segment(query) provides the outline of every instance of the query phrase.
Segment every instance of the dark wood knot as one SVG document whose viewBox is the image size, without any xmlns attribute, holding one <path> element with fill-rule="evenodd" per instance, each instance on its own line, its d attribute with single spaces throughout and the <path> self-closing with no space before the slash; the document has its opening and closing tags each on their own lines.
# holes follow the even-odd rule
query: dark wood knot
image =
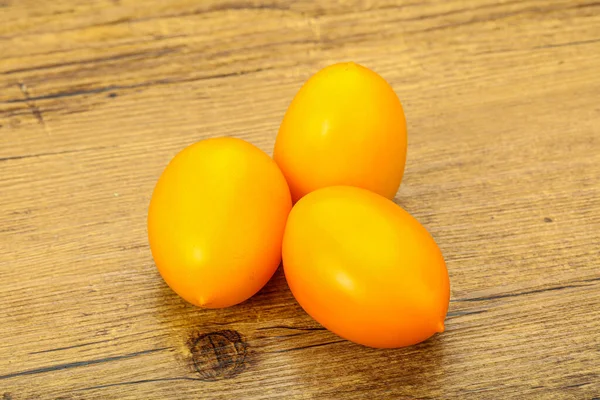
<svg viewBox="0 0 600 400">
<path fill-rule="evenodd" d="M 234 330 L 224 330 L 205 334 L 201 334 L 191 338 L 189 344 L 189 348 L 192 354 L 192 359 L 194 368 L 203 380 L 212 381 L 223 379 L 230 378 L 238 374 L 243 370 L 247 352 L 247 345 L 240 334 Z"/>
</svg>

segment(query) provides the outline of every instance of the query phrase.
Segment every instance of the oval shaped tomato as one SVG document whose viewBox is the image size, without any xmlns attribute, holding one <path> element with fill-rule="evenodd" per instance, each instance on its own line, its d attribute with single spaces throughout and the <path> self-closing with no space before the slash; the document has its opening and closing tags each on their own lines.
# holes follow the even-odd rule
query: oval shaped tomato
<svg viewBox="0 0 600 400">
<path fill-rule="evenodd" d="M 393 348 L 416 344 L 443 330 L 443 324 L 449 305 L 449 278 L 442 254 L 431 236 L 419 222 L 390 200 L 361 188 L 337 186 L 317 190 L 303 197 L 294 207 L 289 215 L 283 241 L 283 262 L 286 279 L 294 296 L 307 313 L 329 330 L 347 339 L 368 346 L 383 348 Z"/>
<path fill-rule="evenodd" d="M 201 141 L 188 147 L 175 156 L 161 175 L 154 190 L 148 211 L 148 233 L 151 251 L 159 271 L 166 282 L 173 290 L 190 303 L 207 308 L 227 307 L 244 301 L 257 292 L 270 278 L 280 263 L 282 238 L 287 217 L 291 207 L 291 199 L 287 183 L 275 162 L 258 148 L 240 139 L 218 138 Z"/>
<path fill-rule="evenodd" d="M 319 188 L 336 185 L 345 185 L 361 187 L 392 199 L 400 186 L 405 166 L 407 142 L 406 123 L 401 103 L 390 85 L 378 74 L 360 65 L 353 63 L 340 63 L 324 68 L 309 79 L 298 92 L 289 107 L 280 126 L 274 149 L 274 158 L 287 179 L 294 202 L 306 194 Z"/>
</svg>

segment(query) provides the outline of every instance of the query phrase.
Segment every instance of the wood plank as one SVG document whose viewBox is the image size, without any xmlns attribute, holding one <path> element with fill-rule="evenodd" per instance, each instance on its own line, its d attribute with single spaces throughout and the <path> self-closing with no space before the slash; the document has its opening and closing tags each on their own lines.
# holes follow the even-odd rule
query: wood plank
<svg viewBox="0 0 600 400">
<path fill-rule="evenodd" d="M 0 393 L 4 399 L 55 398 L 366 398 L 600 398 L 600 28 L 599 3 L 592 1 L 370 1 L 322 2 L 195 1 L 57 0 L 50 2 L 2 0 L 0 4 Z M 255 298 L 225 310 L 202 310 L 185 303 L 164 284 L 154 266 L 146 240 L 146 211 L 153 185 L 167 162 L 184 146 L 207 137 L 231 135 L 248 140 L 270 154 L 282 115 L 300 85 L 323 65 L 350 59 L 374 69 L 390 82 L 404 103 L 409 127 L 409 152 L 405 178 L 396 200 L 430 229 L 446 257 L 451 280 L 452 297 L 446 332 L 416 346 L 397 350 L 372 350 L 342 340 L 309 318 L 292 298 L 281 270 Z"/>
</svg>

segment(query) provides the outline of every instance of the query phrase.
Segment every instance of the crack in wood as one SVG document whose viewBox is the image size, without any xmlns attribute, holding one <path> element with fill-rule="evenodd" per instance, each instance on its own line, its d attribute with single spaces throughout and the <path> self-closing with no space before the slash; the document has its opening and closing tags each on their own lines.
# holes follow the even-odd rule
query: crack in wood
<svg viewBox="0 0 600 400">
<path fill-rule="evenodd" d="M 565 11 L 572 9 L 583 8 L 580 4 L 579 6 L 569 7 L 552 6 L 543 8 L 541 7 L 529 7 L 514 11 L 497 13 L 491 13 L 483 17 L 475 17 L 468 20 L 453 22 L 420 30 L 410 31 L 410 33 L 426 33 L 450 28 L 461 27 L 481 23 L 494 22 L 499 20 L 521 15 L 536 13 L 537 14 L 549 14 L 549 13 Z M 447 13 L 452 14 L 453 12 Z"/>
<path fill-rule="evenodd" d="M 586 40 L 569 42 L 552 44 L 537 46 L 531 48 L 533 49 L 544 49 L 562 47 L 574 46 L 588 44 L 596 43 L 600 42 L 600 38 L 596 38 L 594 39 Z"/>
<path fill-rule="evenodd" d="M 322 331 L 327 329 L 323 327 L 295 327 L 291 326 L 277 325 L 279 326 L 275 326 L 263 327 L 257 328 L 257 330 L 264 330 L 285 329 L 292 330 L 309 331 Z"/>
<path fill-rule="evenodd" d="M 31 355 L 35 354 L 39 354 L 53 352 L 66 350 L 70 349 L 83 347 L 90 346 L 95 344 L 104 343 L 112 341 L 112 339 L 106 339 L 108 340 L 104 340 L 92 342 L 69 346 L 50 349 L 32 352 L 28 353 Z"/>
<path fill-rule="evenodd" d="M 33 116 L 35 117 L 39 124 L 41 124 L 46 134 L 50 135 L 50 130 L 45 121 L 41 111 L 35 103 L 34 99 L 30 97 L 28 88 L 25 83 L 19 81 L 18 85 L 20 90 L 24 97 L 24 101 L 29 108 Z"/>
<path fill-rule="evenodd" d="M 320 343 L 304 346 L 296 347 L 288 349 L 278 350 L 267 352 L 270 353 L 284 353 L 288 352 L 304 350 L 306 349 L 320 347 L 335 344 L 344 342 L 348 342 L 347 340 L 343 339 L 339 340 L 329 342 L 321 343 Z"/>
<path fill-rule="evenodd" d="M 175 381 L 204 381 L 200 378 L 184 377 L 172 377 L 170 378 L 163 378 L 147 379 L 132 381 L 120 382 L 109 384 L 100 385 L 77 389 L 77 391 L 86 391 L 90 390 L 107 388 L 111 387 L 127 385 L 133 385 L 138 384 L 158 382 Z"/>
<path fill-rule="evenodd" d="M 84 361 L 73 362 L 49 366 L 6 374 L 4 375 L 0 375 L 0 380 L 8 379 L 21 376 L 42 374 L 43 373 L 76 368 L 86 366 L 110 362 L 133 358 L 143 355 L 173 349 L 168 347 L 154 349 L 141 351 L 118 356 L 107 357 L 103 358 Z"/>
<path fill-rule="evenodd" d="M 66 150 L 62 151 L 54 152 L 42 153 L 25 155 L 21 155 L 4 157 L 0 158 L 0 162 L 4 161 L 13 160 L 25 159 L 30 158 L 34 158 L 48 156 L 77 153 L 98 150 L 100 150 L 119 147 L 117 146 L 96 146 L 98 147 L 93 147 L 81 149 Z"/>
<path fill-rule="evenodd" d="M 566 289 L 571 288 L 588 287 L 594 285 L 587 285 L 565 285 L 533 290 L 514 293 L 508 293 L 495 295 L 476 297 L 470 298 L 456 299 L 450 300 L 453 302 L 468 302 L 485 301 L 506 298 L 515 297 L 546 292 L 557 291 Z"/>
<path fill-rule="evenodd" d="M 451 318 L 458 317 L 468 315 L 474 315 L 481 314 L 486 312 L 486 310 L 478 310 L 476 311 L 460 311 L 448 312 L 446 316 L 449 319 L 453 319 Z"/>
<path fill-rule="evenodd" d="M 84 65 L 108 62 L 122 60 L 133 60 L 138 61 L 144 59 L 155 59 L 174 52 L 185 46 L 177 46 L 175 47 L 160 49 L 156 51 L 136 52 L 125 53 L 112 56 L 80 60 L 60 63 L 56 63 L 15 69 L 5 71 L 3 74 L 8 75 L 18 73 L 44 70 L 63 67 Z"/>
<path fill-rule="evenodd" d="M 147 87 L 185 83 L 205 80 L 218 79 L 237 76 L 241 76 L 273 69 L 275 67 L 268 67 L 264 68 L 258 68 L 250 70 L 227 73 L 208 75 L 197 77 L 178 79 L 174 79 L 168 78 L 143 82 L 138 84 L 126 85 L 111 85 L 103 87 L 84 90 L 66 91 L 32 97 L 27 97 L 24 99 L 11 99 L 0 102 L 0 104 L 25 103 L 27 104 L 34 101 L 64 98 L 90 94 L 95 94 L 120 90 L 143 88 Z"/>
</svg>

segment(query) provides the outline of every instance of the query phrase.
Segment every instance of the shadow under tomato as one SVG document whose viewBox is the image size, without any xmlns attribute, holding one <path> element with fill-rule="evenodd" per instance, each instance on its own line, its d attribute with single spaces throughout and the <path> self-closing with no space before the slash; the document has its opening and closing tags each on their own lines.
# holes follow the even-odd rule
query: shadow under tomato
<svg viewBox="0 0 600 400">
<path fill-rule="evenodd" d="M 416 397 L 421 389 L 430 393 L 435 390 L 439 378 L 444 374 L 444 336 L 436 335 L 419 345 L 398 349 L 373 349 L 349 342 L 324 329 L 302 310 L 289 290 L 281 265 L 271 279 L 257 294 L 240 304 L 225 309 L 203 309 L 187 303 L 171 290 L 157 273 L 157 284 L 154 308 L 158 322 L 163 331 L 169 332 L 169 339 L 180 350 L 174 354 L 181 359 L 182 369 L 170 373 L 206 380 L 230 379 L 238 375 L 262 375 L 265 365 L 278 365 L 293 372 L 290 378 L 296 381 L 297 385 L 304 386 L 331 379 L 333 373 L 336 377 L 336 385 L 328 388 L 325 384 L 322 394 L 323 398 L 350 396 L 358 391 L 373 390 L 397 394 L 406 393 Z M 232 360 L 222 365 L 213 360 Z M 237 339 L 228 342 L 228 337 Z"/>
</svg>

